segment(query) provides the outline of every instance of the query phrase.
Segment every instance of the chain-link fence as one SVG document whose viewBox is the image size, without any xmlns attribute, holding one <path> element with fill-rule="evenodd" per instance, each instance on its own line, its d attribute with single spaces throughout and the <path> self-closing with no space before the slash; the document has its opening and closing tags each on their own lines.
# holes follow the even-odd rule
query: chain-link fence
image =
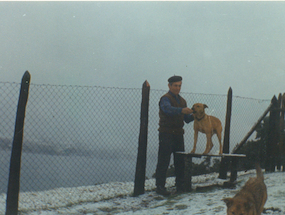
<svg viewBox="0 0 285 215">
<path fill-rule="evenodd" d="M 141 89 L 114 88 L 78 86 L 42 85 L 31 84 L 26 112 L 21 170 L 21 191 L 38 191 L 47 190 L 59 187 L 73 187 L 99 184 L 113 181 L 134 181 L 139 132 L 141 97 Z M 0 82 L 0 140 L 1 166 L 0 171 L 1 193 L 6 193 L 7 189 L 11 148 L 20 84 Z M 231 124 L 230 151 L 243 138 L 271 102 L 268 100 L 260 100 L 233 96 Z M 168 91 L 162 90 L 151 90 L 149 108 L 148 145 L 146 177 L 151 178 L 156 168 L 158 145 L 158 103 L 161 96 Z M 197 102 L 207 104 L 206 114 L 217 116 L 224 126 L 226 110 L 227 95 L 216 95 L 181 92 L 190 107 Z M 193 146 L 193 122 L 185 125 L 185 148 L 189 153 Z M 206 144 L 205 135 L 200 134 L 198 140 L 197 153 L 203 152 Z M 214 135 L 213 139 L 214 147 L 211 153 L 218 153 L 219 143 Z"/>
</svg>

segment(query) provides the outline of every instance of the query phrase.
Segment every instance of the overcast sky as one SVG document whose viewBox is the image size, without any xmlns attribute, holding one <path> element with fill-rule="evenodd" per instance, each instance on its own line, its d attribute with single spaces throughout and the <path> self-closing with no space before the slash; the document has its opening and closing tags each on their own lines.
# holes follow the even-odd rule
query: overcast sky
<svg viewBox="0 0 285 215">
<path fill-rule="evenodd" d="M 183 76 L 182 92 L 187 92 L 213 94 L 226 94 L 231 85 L 234 95 L 262 99 L 271 99 L 273 95 L 285 91 L 285 2 L 195 2 L 0 2 L 0 75 L 0 81 L 19 82 L 24 72 L 28 69 L 32 76 L 32 83 L 39 84 L 98 86 L 133 88 L 140 88 L 145 80 L 149 82 L 152 89 L 167 89 L 167 79 L 174 74 Z"/>
</svg>

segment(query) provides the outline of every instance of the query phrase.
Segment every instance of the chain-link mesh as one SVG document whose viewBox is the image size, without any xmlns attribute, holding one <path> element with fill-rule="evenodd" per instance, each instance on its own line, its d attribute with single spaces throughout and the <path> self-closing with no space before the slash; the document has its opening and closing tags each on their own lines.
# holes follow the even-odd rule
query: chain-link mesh
<svg viewBox="0 0 285 215">
<path fill-rule="evenodd" d="M 134 181 L 137 154 L 140 119 L 141 97 L 142 89 L 132 89 L 78 86 L 40 85 L 31 84 L 26 112 L 21 170 L 21 191 L 36 191 L 47 190 L 59 187 L 72 187 L 92 185 L 114 181 Z M 10 157 L 20 85 L 16 83 L 6 83 L 0 82 L 0 136 L 1 162 L 1 193 L 5 193 L 7 189 Z M 231 123 L 230 151 L 242 139 L 269 105 L 271 100 L 261 100 L 237 97 L 234 96 Z M 150 90 L 148 140 L 147 162 L 146 177 L 151 178 L 156 168 L 158 145 L 158 103 L 161 96 L 168 91 L 162 90 Z M 181 92 L 190 107 L 197 102 L 207 104 L 206 114 L 217 116 L 224 126 L 225 120 L 227 95 L 216 95 L 189 93 Z M 185 149 L 189 152 L 193 146 L 193 122 L 185 125 Z M 197 149 L 197 153 L 203 152 L 206 145 L 206 139 L 204 134 L 199 134 Z M 218 153 L 218 139 L 214 135 L 213 139 L 214 147 L 211 153 Z"/>
</svg>

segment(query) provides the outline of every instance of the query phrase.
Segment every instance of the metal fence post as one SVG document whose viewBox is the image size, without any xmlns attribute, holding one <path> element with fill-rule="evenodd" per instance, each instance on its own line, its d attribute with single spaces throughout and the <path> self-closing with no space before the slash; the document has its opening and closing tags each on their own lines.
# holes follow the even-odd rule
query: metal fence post
<svg viewBox="0 0 285 215">
<path fill-rule="evenodd" d="M 142 88 L 142 95 L 141 110 L 140 127 L 139 142 L 137 160 L 135 177 L 134 192 L 133 196 L 137 196 L 141 194 L 144 194 L 145 189 L 144 188 L 146 169 L 146 163 L 147 145 L 148 123 L 148 119 L 149 99 L 149 95 L 150 87 L 149 82 L 145 81 Z"/>
<path fill-rule="evenodd" d="M 30 79 L 30 74 L 27 70 L 23 75 L 22 79 L 20 92 L 17 111 L 15 126 L 14 136 L 11 156 L 9 177 L 8 186 L 6 205 L 6 215 L 17 215 L 18 211 L 18 204 L 20 185 L 20 176 L 21 160 L 22 146 L 24 126 L 25 111 L 28 98 Z"/>
<path fill-rule="evenodd" d="M 230 87 L 228 91 L 227 104 L 227 108 L 225 126 L 224 132 L 223 149 L 223 153 L 229 153 L 230 134 L 230 124 L 231 120 L 232 102 L 232 88 Z M 228 178 L 227 177 L 228 166 L 229 162 L 229 158 L 227 157 L 223 157 L 221 161 L 220 167 L 219 178 L 224 179 Z"/>
</svg>

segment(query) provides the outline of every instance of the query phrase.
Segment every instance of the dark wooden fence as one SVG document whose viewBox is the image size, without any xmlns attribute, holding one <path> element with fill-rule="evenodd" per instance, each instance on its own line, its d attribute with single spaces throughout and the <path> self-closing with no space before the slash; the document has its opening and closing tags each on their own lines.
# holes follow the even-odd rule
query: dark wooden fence
<svg viewBox="0 0 285 215">
<path fill-rule="evenodd" d="M 145 81 L 142 88 L 142 97 L 141 108 L 140 127 L 139 142 L 138 146 L 138 150 L 137 161 L 135 177 L 134 192 L 134 196 L 137 196 L 144 193 L 145 191 L 144 187 L 145 179 L 146 165 L 147 145 L 148 123 L 148 119 L 149 99 L 149 95 L 150 87 L 149 82 Z"/>
<path fill-rule="evenodd" d="M 223 153 L 229 153 L 230 147 L 230 124 L 231 120 L 232 104 L 232 89 L 231 87 L 228 91 L 227 103 L 227 107 L 225 125 L 224 131 L 223 148 Z M 223 157 L 221 161 L 220 171 L 219 174 L 219 178 L 224 179 L 228 178 L 227 177 L 227 173 L 229 164 L 230 161 L 228 157 Z"/>
<path fill-rule="evenodd" d="M 284 138 L 284 124 L 285 98 L 285 94 L 279 94 L 279 100 L 274 95 L 269 106 L 268 107 L 251 129 L 246 135 L 240 143 L 236 145 L 236 146 L 232 151 L 233 154 L 237 153 L 240 148 L 245 144 L 248 139 L 268 114 L 269 112 L 269 121 L 268 140 L 266 144 L 266 163 L 265 170 L 268 172 L 274 172 L 276 167 L 280 170 L 282 165 L 285 172 L 285 163 L 284 159 L 285 155 Z M 238 160 L 234 157 L 231 162 L 231 176 L 230 181 L 233 182 L 237 179 L 237 164 Z"/>
<path fill-rule="evenodd" d="M 231 152 L 233 154 L 237 153 L 237 150 L 242 147 L 268 113 L 270 113 L 270 129 L 268 135 L 270 140 L 267 142 L 266 171 L 274 171 L 276 167 L 279 169 L 285 164 L 284 159 L 285 152 L 284 141 L 284 122 L 285 100 L 285 94 L 280 94 L 278 99 L 274 96 L 269 106 L 243 139 Z M 20 172 L 21 158 L 23 134 L 25 114 L 25 110 L 28 98 L 30 79 L 30 75 L 28 71 L 23 76 L 22 81 L 18 105 L 14 134 L 10 166 L 8 189 L 6 205 L 6 214 L 17 214 L 18 210 L 18 204 L 20 180 Z M 134 197 L 144 193 L 144 186 L 146 174 L 146 165 L 148 126 L 149 98 L 150 86 L 147 81 L 143 85 L 142 93 L 141 112 L 141 119 L 138 150 L 137 157 L 137 162 L 135 178 Z M 232 89 L 230 88 L 228 92 L 228 96 L 227 105 L 223 147 L 223 153 L 229 153 L 231 115 L 232 109 Z M 231 171 L 231 181 L 235 181 L 237 173 L 236 164 L 238 162 L 238 158 L 232 157 L 223 157 L 222 160 L 220 170 L 220 177 L 226 179 L 229 166 Z"/>
<path fill-rule="evenodd" d="M 15 125 L 14 136 L 10 164 L 9 178 L 6 204 L 6 215 L 17 215 L 18 211 L 18 206 L 20 186 L 20 177 L 21 163 L 22 145 L 23 141 L 24 123 L 26 106 L 28 98 L 30 81 L 30 72 L 26 71 L 22 79 L 21 85 L 18 105 Z"/>
<path fill-rule="evenodd" d="M 285 172 L 285 165 L 284 126 L 285 96 L 285 92 L 282 97 L 280 93 L 278 100 L 274 95 L 270 104 L 258 120 L 253 126 L 240 143 L 237 144 L 231 152 L 232 156 L 221 156 L 222 158 L 220 167 L 219 178 L 223 179 L 227 179 L 227 173 L 230 167 L 231 174 L 230 181 L 225 183 L 225 186 L 230 186 L 237 180 L 237 164 L 239 159 L 244 156 L 234 156 L 242 146 L 246 143 L 248 139 L 253 133 L 268 114 L 270 112 L 269 121 L 269 129 L 266 156 L 266 171 L 275 171 L 275 167 L 280 170 L 282 165 Z M 144 193 L 145 171 L 147 139 L 147 130 L 148 104 L 149 86 L 147 82 L 143 86 L 141 114 L 141 131 L 139 141 L 137 164 L 135 180 L 134 197 Z M 228 93 L 226 115 L 223 145 L 223 153 L 228 154 L 230 151 L 230 130 L 232 106 L 232 89 L 229 87 Z M 185 176 L 186 185 L 191 188 L 191 174 L 186 173 Z M 186 166 L 191 172 L 192 158 L 189 161 L 189 154 L 185 158 Z"/>
<path fill-rule="evenodd" d="M 280 170 L 282 165 L 285 172 L 284 166 L 285 168 L 284 156 L 285 158 L 284 135 L 284 126 L 285 96 L 285 92 L 282 97 L 280 93 L 278 101 L 274 95 L 269 106 L 239 144 L 238 143 L 231 153 L 235 154 L 246 142 L 251 135 L 268 114 L 269 112 L 269 122 L 268 139 L 266 143 L 266 157 L 264 158 L 266 162 L 265 170 L 268 172 L 274 172 L 276 167 Z M 235 181 L 236 177 L 237 168 L 236 170 L 237 160 L 232 160 L 232 170 L 231 181 Z"/>
</svg>

